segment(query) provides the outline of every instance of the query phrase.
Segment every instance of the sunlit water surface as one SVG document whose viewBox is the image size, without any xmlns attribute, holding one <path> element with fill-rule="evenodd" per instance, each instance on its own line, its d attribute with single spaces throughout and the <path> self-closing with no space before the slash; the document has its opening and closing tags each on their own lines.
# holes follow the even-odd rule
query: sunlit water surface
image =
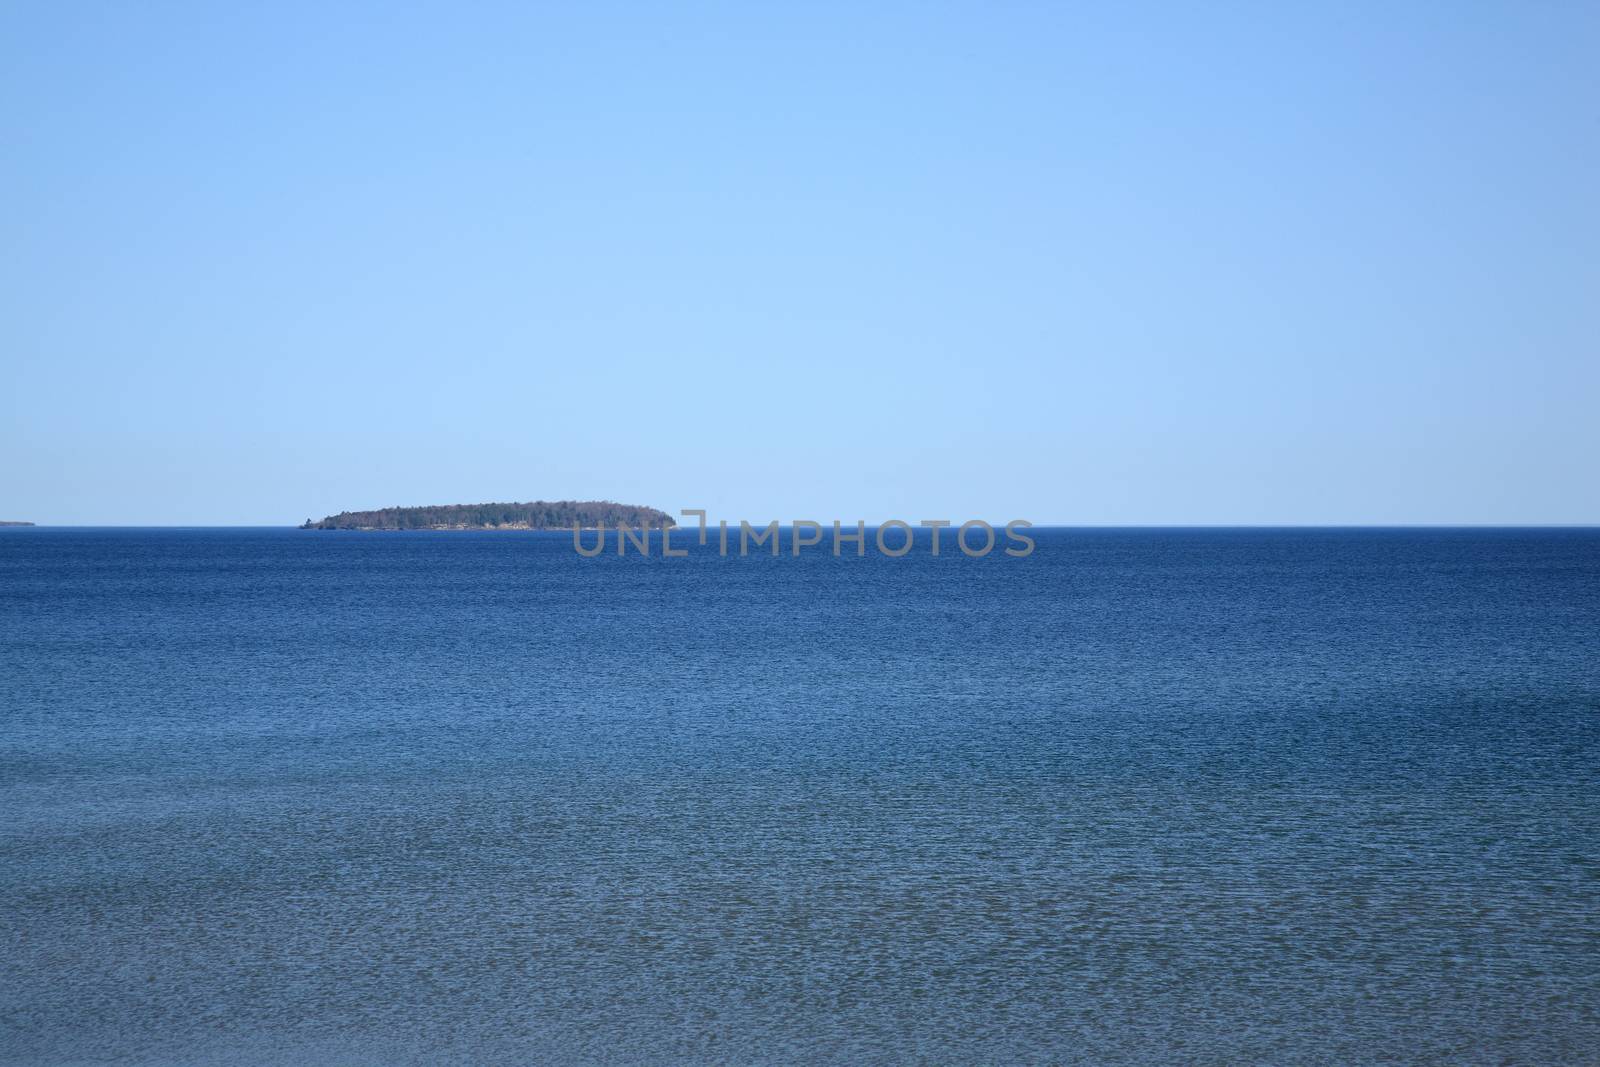
<svg viewBox="0 0 1600 1067">
<path fill-rule="evenodd" d="M 876 557 L 578 559 L 565 534 L 0 530 L 0 1063 L 19 1064 L 1021 1063 L 1147 1064 L 1600 1063 L 1600 531 L 1043 531 L 1031 558 Z"/>
</svg>

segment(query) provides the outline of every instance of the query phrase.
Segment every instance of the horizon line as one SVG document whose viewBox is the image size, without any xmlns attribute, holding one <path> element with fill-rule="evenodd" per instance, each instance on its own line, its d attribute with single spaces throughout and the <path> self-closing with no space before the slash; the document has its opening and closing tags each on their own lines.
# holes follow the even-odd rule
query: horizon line
<svg viewBox="0 0 1600 1067">
<path fill-rule="evenodd" d="M 1600 520 L 1571 522 L 1515 522 L 1499 521 L 1477 522 L 1217 522 L 1034 522 L 1027 520 L 1008 520 L 1029 522 L 1028 529 L 1117 529 L 1140 530 L 1179 529 L 1600 529 Z M 305 532 L 453 533 L 472 532 L 538 533 L 570 532 L 572 527 L 522 528 L 376 530 L 307 530 L 299 524 L 253 523 L 74 523 L 28 522 L 20 525 L 0 525 L 0 530 L 185 529 L 291 530 Z M 675 530 L 698 530 L 698 524 L 680 523 L 673 525 Z M 856 519 L 871 530 L 893 520 L 877 522 Z M 829 530 L 834 520 L 801 520 L 794 521 L 817 522 Z M 1006 521 L 968 520 L 987 522 L 996 529 L 1004 528 Z M 779 520 L 779 529 L 790 529 L 795 523 Z M 907 523 L 914 529 L 930 529 L 913 523 Z M 952 521 L 947 528 L 954 529 L 962 525 Z M 764 529 L 771 522 L 759 524 Z"/>
</svg>

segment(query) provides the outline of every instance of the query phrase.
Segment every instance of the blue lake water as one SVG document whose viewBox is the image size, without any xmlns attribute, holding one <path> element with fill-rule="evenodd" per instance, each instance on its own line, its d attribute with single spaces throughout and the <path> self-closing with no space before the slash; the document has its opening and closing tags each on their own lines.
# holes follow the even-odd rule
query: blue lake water
<svg viewBox="0 0 1600 1067">
<path fill-rule="evenodd" d="M 1543 1064 L 1600 1062 L 1600 530 L 1048 530 L 1031 557 L 844 557 L 577 558 L 566 534 L 0 529 L 0 1063 L 413 1064 L 632 1063 Z"/>
</svg>

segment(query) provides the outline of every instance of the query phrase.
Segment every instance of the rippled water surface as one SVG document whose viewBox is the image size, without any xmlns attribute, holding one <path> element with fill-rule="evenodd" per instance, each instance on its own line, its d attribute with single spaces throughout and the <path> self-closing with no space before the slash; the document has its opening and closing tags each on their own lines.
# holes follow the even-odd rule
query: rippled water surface
<svg viewBox="0 0 1600 1067">
<path fill-rule="evenodd" d="M 1033 557 L 780 558 L 578 559 L 565 534 L 0 530 L 0 1063 L 518 1064 L 555 1063 L 1600 1063 L 1600 531 L 1041 531 Z"/>
</svg>

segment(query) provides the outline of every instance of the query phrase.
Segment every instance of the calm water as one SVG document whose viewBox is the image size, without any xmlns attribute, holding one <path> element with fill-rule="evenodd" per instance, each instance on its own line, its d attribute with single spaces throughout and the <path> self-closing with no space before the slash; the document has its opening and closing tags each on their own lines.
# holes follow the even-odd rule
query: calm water
<svg viewBox="0 0 1600 1067">
<path fill-rule="evenodd" d="M 1600 531 L 1049 531 L 1031 558 L 577 559 L 562 534 L 0 530 L 0 1061 L 7 1063 L 515 1064 L 552 1062 L 1309 1063 L 1600 1063 Z"/>
</svg>

